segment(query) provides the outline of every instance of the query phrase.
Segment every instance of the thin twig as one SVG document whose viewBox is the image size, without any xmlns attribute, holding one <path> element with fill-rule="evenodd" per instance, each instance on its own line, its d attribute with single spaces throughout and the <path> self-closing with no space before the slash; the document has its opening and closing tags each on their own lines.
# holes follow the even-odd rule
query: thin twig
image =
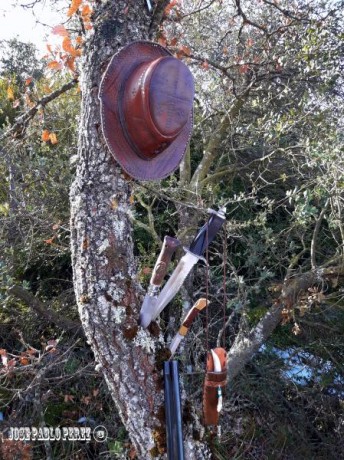
<svg viewBox="0 0 344 460">
<path fill-rule="evenodd" d="M 27 124 L 38 113 L 39 109 L 44 108 L 47 104 L 72 88 L 79 82 L 77 77 L 72 80 L 61 87 L 52 93 L 45 96 L 41 99 L 31 108 L 26 112 L 17 118 L 16 118 L 15 122 L 0 138 L 0 142 L 7 138 L 8 136 L 13 134 L 22 136 L 24 134 Z"/>
</svg>

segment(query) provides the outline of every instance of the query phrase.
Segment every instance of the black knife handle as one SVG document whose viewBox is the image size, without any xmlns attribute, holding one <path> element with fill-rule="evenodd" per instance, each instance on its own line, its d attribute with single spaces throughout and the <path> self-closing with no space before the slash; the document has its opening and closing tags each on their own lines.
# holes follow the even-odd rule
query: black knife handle
<svg viewBox="0 0 344 460">
<path fill-rule="evenodd" d="M 169 236 L 165 236 L 162 248 L 158 258 L 155 265 L 151 278 L 150 283 L 157 286 L 161 285 L 166 274 L 168 269 L 168 266 L 171 260 L 172 256 L 176 249 L 180 245 L 180 241 L 177 239 Z"/>
<path fill-rule="evenodd" d="M 212 214 L 206 223 L 202 227 L 192 242 L 189 249 L 194 255 L 202 256 L 204 252 L 208 246 L 213 240 L 225 221 L 225 215 L 222 211 L 216 212 L 211 210 Z"/>
</svg>

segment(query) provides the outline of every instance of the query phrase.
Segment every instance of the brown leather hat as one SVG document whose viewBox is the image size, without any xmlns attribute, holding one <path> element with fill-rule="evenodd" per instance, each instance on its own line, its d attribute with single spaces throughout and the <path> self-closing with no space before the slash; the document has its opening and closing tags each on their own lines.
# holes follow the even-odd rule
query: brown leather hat
<svg viewBox="0 0 344 460">
<path fill-rule="evenodd" d="M 185 64 L 172 56 L 168 50 L 155 43 L 144 41 L 138 41 L 130 44 L 120 50 L 111 60 L 101 82 L 100 91 L 102 129 L 108 146 L 112 154 L 129 175 L 139 180 L 156 180 L 164 178 L 174 171 L 182 159 L 191 136 L 193 119 L 192 110 L 194 94 L 194 86 L 192 74 Z"/>
</svg>

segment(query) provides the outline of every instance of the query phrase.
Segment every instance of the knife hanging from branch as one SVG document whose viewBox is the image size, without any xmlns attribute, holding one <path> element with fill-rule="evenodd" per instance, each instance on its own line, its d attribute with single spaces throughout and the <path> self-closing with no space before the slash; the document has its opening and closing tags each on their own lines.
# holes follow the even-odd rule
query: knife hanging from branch
<svg viewBox="0 0 344 460">
<path fill-rule="evenodd" d="M 152 319 L 152 314 L 155 310 L 155 304 L 156 304 L 160 288 L 168 269 L 169 264 L 174 253 L 178 246 L 180 246 L 180 241 L 177 239 L 169 236 L 165 236 L 162 248 L 155 265 L 152 273 L 149 286 L 146 294 L 144 298 L 140 313 L 139 324 L 144 328 L 148 327 Z"/>
<path fill-rule="evenodd" d="M 207 300 L 204 298 L 200 298 L 193 306 L 189 311 L 185 317 L 177 333 L 174 337 L 170 344 L 169 348 L 171 352 L 171 357 L 173 357 L 178 347 L 181 342 L 185 337 L 191 325 L 194 320 L 198 315 L 207 305 Z"/>
<path fill-rule="evenodd" d="M 211 209 L 207 210 L 211 214 L 208 220 L 198 232 L 188 249 L 184 248 L 186 253 L 181 259 L 169 279 L 166 283 L 158 297 L 152 309 L 151 321 L 155 320 L 157 317 L 178 292 L 192 268 L 200 259 L 205 260 L 202 255 L 208 246 L 213 240 L 225 221 L 225 208 L 221 208 L 218 212 Z"/>
</svg>

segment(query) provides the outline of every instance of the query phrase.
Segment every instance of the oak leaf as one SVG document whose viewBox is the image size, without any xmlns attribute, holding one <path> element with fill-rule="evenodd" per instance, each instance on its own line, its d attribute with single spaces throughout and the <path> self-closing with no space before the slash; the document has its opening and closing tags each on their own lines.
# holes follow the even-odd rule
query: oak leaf
<svg viewBox="0 0 344 460">
<path fill-rule="evenodd" d="M 29 364 L 29 362 L 28 358 L 24 357 L 20 357 L 20 363 L 24 366 Z"/>
<path fill-rule="evenodd" d="M 177 37 L 173 37 L 175 38 L 172 38 L 169 44 L 171 46 L 176 46 L 178 42 L 178 38 Z"/>
<path fill-rule="evenodd" d="M 43 89 L 44 93 L 49 94 L 52 92 L 52 88 L 47 84 L 45 84 L 44 86 L 43 84 Z"/>
<path fill-rule="evenodd" d="M 69 37 L 65 37 L 63 40 L 62 45 L 63 50 L 72 55 L 72 56 L 76 56 L 76 51 L 77 51 L 74 46 L 73 46 L 70 38 Z"/>
<path fill-rule="evenodd" d="M 55 133 L 50 133 L 49 136 L 50 142 L 54 145 L 58 143 L 58 141 L 57 137 Z"/>
<path fill-rule="evenodd" d="M 90 21 L 90 17 L 92 13 L 92 10 L 90 6 L 88 5 L 84 5 L 81 11 L 81 14 L 82 18 L 85 22 L 89 22 Z"/>
<path fill-rule="evenodd" d="M 173 7 L 175 7 L 177 4 L 178 6 L 179 0 L 171 0 L 169 4 L 165 9 L 164 11 L 165 15 L 169 15 Z"/>
<path fill-rule="evenodd" d="M 42 133 L 42 141 L 46 142 L 49 141 L 49 136 L 50 134 L 48 130 L 43 130 Z"/>
<path fill-rule="evenodd" d="M 71 6 L 70 7 L 67 13 L 67 16 L 70 17 L 74 15 L 77 11 L 81 5 L 82 4 L 82 0 L 72 0 Z"/>
<path fill-rule="evenodd" d="M 132 445 L 129 451 L 128 455 L 131 460 L 133 460 L 137 457 L 137 453 L 135 447 L 133 446 Z"/>
<path fill-rule="evenodd" d="M 91 401 L 91 396 L 82 396 L 81 401 L 83 403 L 86 405 L 89 405 Z"/>
<path fill-rule="evenodd" d="M 161 36 L 160 38 L 159 36 L 158 42 L 160 45 L 166 47 L 167 43 L 166 37 L 165 36 Z"/>
<path fill-rule="evenodd" d="M 25 102 L 28 107 L 33 107 L 35 104 L 30 98 L 29 94 L 27 92 L 25 95 Z"/>
<path fill-rule="evenodd" d="M 62 66 L 63 65 L 55 60 L 51 61 L 47 64 L 47 66 L 48 68 L 54 70 L 61 70 Z"/>
<path fill-rule="evenodd" d="M 67 30 L 64 25 L 61 24 L 56 26 L 52 28 L 52 34 L 53 34 L 66 37 L 69 36 L 69 32 Z M 49 46 L 51 45 L 47 45 L 48 50 L 50 53 L 51 51 L 52 50 L 48 48 L 48 46 L 51 47 Z"/>
<path fill-rule="evenodd" d="M 10 86 L 8 86 L 7 91 L 7 96 L 9 100 L 14 100 L 14 95 L 13 88 Z"/>
<path fill-rule="evenodd" d="M 66 66 L 74 73 L 76 72 L 75 63 L 75 57 L 68 57 L 66 61 Z"/>
<path fill-rule="evenodd" d="M 187 46 L 184 45 L 180 47 L 180 50 L 184 55 L 189 56 L 191 55 L 191 49 Z"/>
<path fill-rule="evenodd" d="M 250 67 L 246 64 L 243 64 L 239 66 L 239 73 L 244 74 L 248 72 L 249 68 Z"/>
<path fill-rule="evenodd" d="M 26 350 L 26 353 L 30 356 L 32 356 L 36 354 L 37 352 L 38 351 L 32 348 L 30 348 Z"/>
</svg>

